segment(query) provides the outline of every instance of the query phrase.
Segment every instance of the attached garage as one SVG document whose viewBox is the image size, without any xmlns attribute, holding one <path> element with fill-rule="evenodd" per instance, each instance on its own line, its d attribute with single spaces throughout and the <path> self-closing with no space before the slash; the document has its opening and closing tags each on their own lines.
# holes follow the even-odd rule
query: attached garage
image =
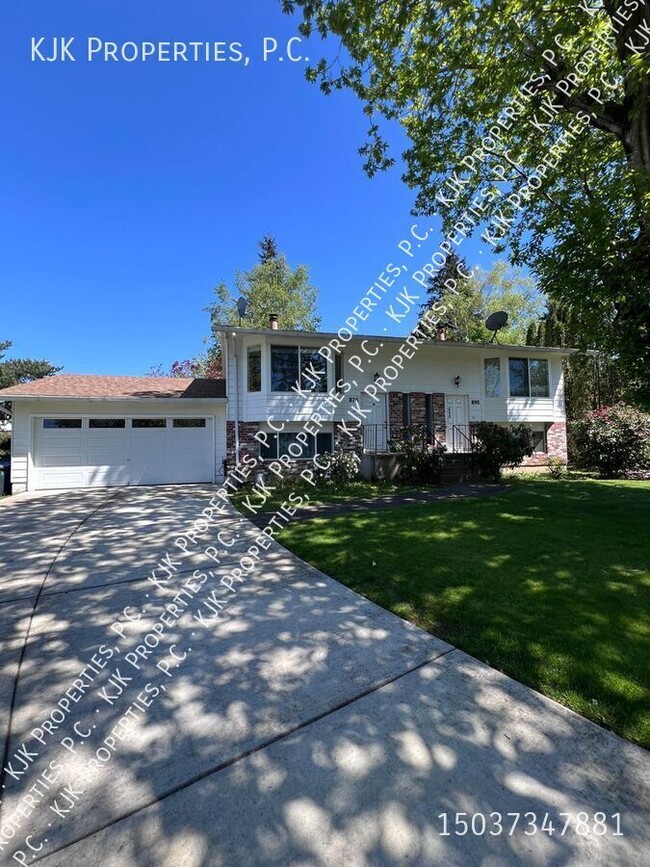
<svg viewBox="0 0 650 867">
<path fill-rule="evenodd" d="M 223 479 L 223 462 L 226 453 L 225 388 L 224 380 L 82 376 L 61 375 L 12 388 L 13 414 L 12 458 L 12 491 L 181 483 L 212 483 Z"/>
</svg>

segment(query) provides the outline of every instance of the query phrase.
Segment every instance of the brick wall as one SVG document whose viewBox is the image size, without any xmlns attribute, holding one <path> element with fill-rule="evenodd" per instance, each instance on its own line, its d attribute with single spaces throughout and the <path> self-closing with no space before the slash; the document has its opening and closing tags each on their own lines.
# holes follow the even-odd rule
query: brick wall
<svg viewBox="0 0 650 867">
<path fill-rule="evenodd" d="M 260 443 L 253 438 L 261 426 L 261 422 L 239 422 L 239 437 L 240 455 L 236 456 L 235 421 L 227 421 L 226 426 L 226 453 L 228 464 L 231 469 L 237 464 L 239 458 L 246 453 L 257 457 L 260 453 Z"/>
<path fill-rule="evenodd" d="M 567 454 L 567 447 L 566 426 L 566 422 L 554 422 L 547 431 L 548 454 L 556 456 L 560 458 L 566 464 L 568 459 Z"/>
<path fill-rule="evenodd" d="M 388 397 L 388 411 L 389 435 L 391 439 L 399 438 L 401 430 L 403 426 L 403 396 L 402 392 L 389 392 Z"/>
<path fill-rule="evenodd" d="M 553 422 L 547 429 L 547 453 L 535 453 L 531 456 L 523 460 L 521 466 L 525 467 L 544 466 L 548 465 L 548 458 L 551 456 L 559 457 L 564 464 L 568 463 L 567 453 L 566 422 Z"/>
<path fill-rule="evenodd" d="M 400 437 L 404 426 L 403 409 L 403 392 L 388 392 L 388 416 L 390 437 L 394 439 Z M 426 393 L 422 392 L 409 392 L 410 424 L 413 427 L 426 429 L 427 425 L 426 402 Z M 443 393 L 431 393 L 434 432 L 438 438 L 444 441 L 445 427 L 446 423 L 445 414 L 445 399 Z"/>
<path fill-rule="evenodd" d="M 426 425 L 427 421 L 426 416 L 426 404 L 425 393 L 421 392 L 411 392 L 409 398 L 410 404 L 411 426 L 415 428 L 422 428 L 426 429 Z"/>
<path fill-rule="evenodd" d="M 446 420 L 445 407 L 445 398 L 444 393 L 432 393 L 432 403 L 434 428 L 434 432 L 438 440 L 445 441 Z"/>
<path fill-rule="evenodd" d="M 333 444 L 334 451 L 340 451 L 361 454 L 363 450 L 363 429 L 361 424 L 355 428 L 351 422 L 347 422 L 344 429 L 339 421 L 334 423 Z"/>
</svg>

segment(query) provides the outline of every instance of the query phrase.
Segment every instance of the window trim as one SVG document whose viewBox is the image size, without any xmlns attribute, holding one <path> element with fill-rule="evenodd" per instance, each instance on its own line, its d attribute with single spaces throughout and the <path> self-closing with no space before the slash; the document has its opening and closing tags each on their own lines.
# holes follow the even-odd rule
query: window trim
<svg viewBox="0 0 650 867">
<path fill-rule="evenodd" d="M 508 378 L 507 389 L 508 399 L 518 400 L 517 399 L 547 400 L 552 398 L 550 359 L 542 357 L 514 356 L 508 356 Z M 513 395 L 510 371 L 510 361 L 527 361 L 528 391 L 527 395 Z M 547 394 L 543 395 L 535 395 L 531 394 L 531 385 L 530 362 L 543 362 L 546 364 L 547 380 Z"/>
</svg>

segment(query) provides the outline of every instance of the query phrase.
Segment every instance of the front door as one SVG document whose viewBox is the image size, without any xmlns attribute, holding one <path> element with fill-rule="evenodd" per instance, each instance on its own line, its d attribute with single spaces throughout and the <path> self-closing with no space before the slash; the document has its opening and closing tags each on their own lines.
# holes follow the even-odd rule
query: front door
<svg viewBox="0 0 650 867">
<path fill-rule="evenodd" d="M 445 396 L 446 414 L 446 439 L 449 450 L 456 452 L 464 452 L 469 451 L 470 445 L 468 418 L 468 395 L 449 394 Z"/>
</svg>

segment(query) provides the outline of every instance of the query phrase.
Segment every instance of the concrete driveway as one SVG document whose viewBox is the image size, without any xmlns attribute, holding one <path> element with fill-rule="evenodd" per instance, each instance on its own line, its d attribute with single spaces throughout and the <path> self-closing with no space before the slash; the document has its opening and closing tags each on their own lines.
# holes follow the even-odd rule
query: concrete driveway
<svg viewBox="0 0 650 867">
<path fill-rule="evenodd" d="M 381 865 L 649 865 L 650 762 L 648 754 L 363 599 L 271 542 L 255 569 L 246 553 L 261 531 L 232 510 L 208 516 L 215 487 L 190 486 L 22 495 L 0 503 L 0 719 L 5 749 L 0 830 L 0 863 L 59 865 Z"/>
</svg>

